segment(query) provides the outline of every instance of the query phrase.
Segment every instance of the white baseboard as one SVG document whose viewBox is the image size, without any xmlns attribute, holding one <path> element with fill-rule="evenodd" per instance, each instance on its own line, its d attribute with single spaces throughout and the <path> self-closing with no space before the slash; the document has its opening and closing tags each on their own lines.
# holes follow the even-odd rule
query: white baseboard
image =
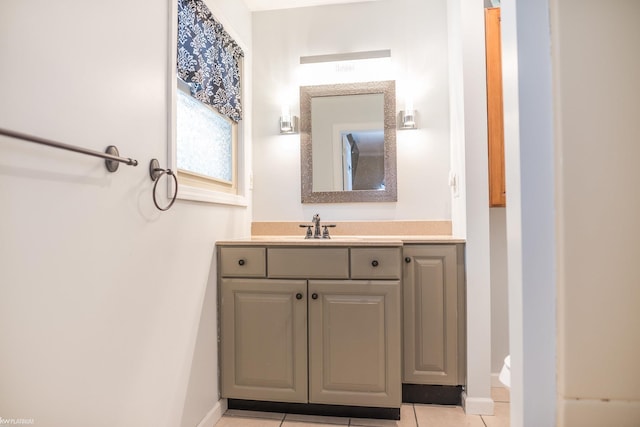
<svg viewBox="0 0 640 427">
<path fill-rule="evenodd" d="M 220 419 L 224 413 L 227 409 L 227 399 L 220 399 L 213 407 L 200 422 L 197 427 L 213 427 Z"/>
<path fill-rule="evenodd" d="M 492 373 L 491 376 L 491 387 L 494 387 L 505 388 L 505 386 L 499 379 L 499 373 Z"/>
<path fill-rule="evenodd" d="M 640 400 L 633 401 L 582 399 L 563 399 L 558 402 L 559 421 L 563 423 L 558 425 L 589 427 L 607 426 L 628 427 L 633 427 L 638 426 L 638 420 L 640 420 Z"/>
<path fill-rule="evenodd" d="M 489 398 L 476 398 L 467 396 L 466 392 L 462 392 L 462 406 L 466 413 L 472 415 L 494 415 L 494 403 L 493 399 Z"/>
</svg>

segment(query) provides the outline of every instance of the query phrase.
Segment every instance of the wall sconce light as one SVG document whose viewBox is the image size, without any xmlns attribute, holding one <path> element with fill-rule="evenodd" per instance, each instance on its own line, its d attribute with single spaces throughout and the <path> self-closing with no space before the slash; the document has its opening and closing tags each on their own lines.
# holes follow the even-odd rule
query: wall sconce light
<svg viewBox="0 0 640 427">
<path fill-rule="evenodd" d="M 413 98 L 412 94 L 408 93 L 405 96 L 405 109 L 399 112 L 399 129 L 404 130 L 416 129 L 416 110 L 414 109 Z"/>
<path fill-rule="evenodd" d="M 280 134 L 294 134 L 298 133 L 298 117 L 291 115 L 288 107 L 283 107 L 282 112 L 279 123 L 280 127 Z"/>
<path fill-rule="evenodd" d="M 399 114 L 400 118 L 399 123 L 399 128 L 403 130 L 413 129 L 417 129 L 416 124 L 416 111 L 412 109 L 401 110 Z"/>
</svg>

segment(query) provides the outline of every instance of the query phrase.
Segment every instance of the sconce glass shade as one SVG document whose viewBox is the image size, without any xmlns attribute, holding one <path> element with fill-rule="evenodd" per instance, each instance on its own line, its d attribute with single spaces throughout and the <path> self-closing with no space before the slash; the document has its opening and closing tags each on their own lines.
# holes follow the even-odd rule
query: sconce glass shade
<svg viewBox="0 0 640 427">
<path fill-rule="evenodd" d="M 293 134 L 298 133 L 298 116 L 284 115 L 280 117 L 279 126 L 280 124 L 280 134 Z"/>
<path fill-rule="evenodd" d="M 399 123 L 399 129 L 416 129 L 416 110 L 402 110 L 399 114 L 400 118 Z"/>
</svg>

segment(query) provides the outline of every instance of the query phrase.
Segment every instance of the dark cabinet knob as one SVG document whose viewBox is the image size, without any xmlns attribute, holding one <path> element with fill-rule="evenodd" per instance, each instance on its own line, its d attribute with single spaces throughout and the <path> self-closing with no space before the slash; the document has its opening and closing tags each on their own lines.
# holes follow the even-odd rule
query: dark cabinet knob
<svg viewBox="0 0 640 427">
<path fill-rule="evenodd" d="M 411 258 L 409 257 L 405 257 L 404 261 L 407 263 L 410 263 L 411 262 Z"/>
<path fill-rule="evenodd" d="M 316 300 L 318 298 L 318 294 L 317 293 L 313 293 L 312 295 L 312 299 Z"/>
<path fill-rule="evenodd" d="M 376 260 L 373 260 L 371 264 L 373 267 L 377 267 L 379 264 L 380 263 Z"/>
<path fill-rule="evenodd" d="M 301 300 L 303 298 L 303 294 L 301 293 L 297 293 L 296 295 L 296 299 L 299 300 Z"/>
<path fill-rule="evenodd" d="M 238 262 L 239 265 L 241 266 L 245 265 L 245 261 L 244 259 L 240 259 Z"/>
</svg>

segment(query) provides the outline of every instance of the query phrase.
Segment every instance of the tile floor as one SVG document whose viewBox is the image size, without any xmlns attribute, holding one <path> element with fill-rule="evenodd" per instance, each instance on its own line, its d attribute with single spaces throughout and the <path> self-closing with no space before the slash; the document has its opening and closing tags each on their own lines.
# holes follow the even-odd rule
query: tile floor
<svg viewBox="0 0 640 427">
<path fill-rule="evenodd" d="M 215 427 L 326 427 L 349 426 L 384 427 L 509 427 L 509 390 L 502 388 L 492 388 L 492 394 L 495 404 L 495 416 L 466 415 L 461 407 L 418 404 L 403 404 L 401 408 L 401 421 L 316 416 L 232 410 L 226 412 Z"/>
</svg>

